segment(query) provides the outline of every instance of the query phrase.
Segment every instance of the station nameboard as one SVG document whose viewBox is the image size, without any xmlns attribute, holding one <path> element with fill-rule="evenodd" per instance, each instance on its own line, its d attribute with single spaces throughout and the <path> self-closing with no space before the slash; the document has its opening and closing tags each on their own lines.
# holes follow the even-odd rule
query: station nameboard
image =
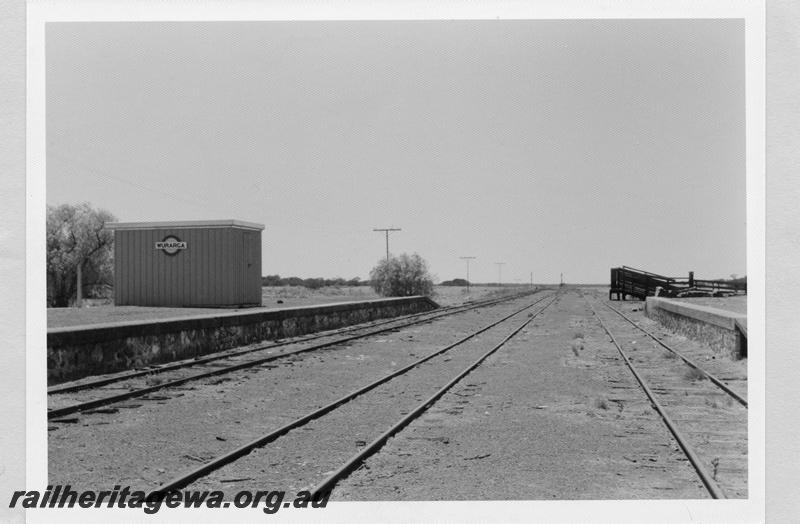
<svg viewBox="0 0 800 524">
<path fill-rule="evenodd" d="M 161 241 L 155 243 L 155 249 L 159 250 L 163 250 L 166 254 L 171 255 L 177 254 L 179 250 L 187 249 L 187 241 L 182 241 L 178 238 L 170 235 L 166 237 Z"/>
</svg>

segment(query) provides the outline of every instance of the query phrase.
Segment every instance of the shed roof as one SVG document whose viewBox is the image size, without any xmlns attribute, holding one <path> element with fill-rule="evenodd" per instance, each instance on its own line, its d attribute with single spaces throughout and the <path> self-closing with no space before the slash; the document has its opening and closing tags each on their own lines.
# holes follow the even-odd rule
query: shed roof
<svg viewBox="0 0 800 524">
<path fill-rule="evenodd" d="M 202 220 L 180 221 L 140 222 L 105 222 L 104 227 L 111 230 L 126 230 L 159 229 L 194 228 L 236 228 L 252 230 L 264 230 L 265 226 L 262 224 L 231 219 L 223 220 Z"/>
</svg>

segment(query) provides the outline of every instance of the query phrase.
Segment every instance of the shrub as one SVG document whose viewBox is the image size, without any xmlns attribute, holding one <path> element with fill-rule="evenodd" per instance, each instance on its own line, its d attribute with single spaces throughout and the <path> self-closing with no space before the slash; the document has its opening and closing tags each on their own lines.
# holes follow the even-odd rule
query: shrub
<svg viewBox="0 0 800 524">
<path fill-rule="evenodd" d="M 281 285 L 281 279 L 280 275 L 268 275 L 266 276 L 262 276 L 262 286 L 268 286 L 272 287 Z"/>
<path fill-rule="evenodd" d="M 405 254 L 381 260 L 370 272 L 371 285 L 379 295 L 393 297 L 399 296 L 430 295 L 433 291 L 433 280 L 428 271 L 427 263 L 417 253 L 411 255 Z"/>
</svg>

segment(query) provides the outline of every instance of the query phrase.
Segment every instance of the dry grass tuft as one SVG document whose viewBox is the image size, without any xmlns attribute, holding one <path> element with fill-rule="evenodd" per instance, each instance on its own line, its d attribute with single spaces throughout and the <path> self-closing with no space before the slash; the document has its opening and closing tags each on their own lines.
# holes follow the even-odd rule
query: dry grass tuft
<svg viewBox="0 0 800 524">
<path fill-rule="evenodd" d="M 594 406 L 596 409 L 608 410 L 608 404 L 606 400 L 601 398 L 595 399 Z"/>
<path fill-rule="evenodd" d="M 151 374 L 147 376 L 145 380 L 145 384 L 148 386 L 154 386 L 159 385 L 163 382 L 162 378 Z"/>
<path fill-rule="evenodd" d="M 703 372 L 695 368 L 691 368 L 685 372 L 684 378 L 690 381 L 696 381 L 703 380 L 707 377 Z"/>
</svg>

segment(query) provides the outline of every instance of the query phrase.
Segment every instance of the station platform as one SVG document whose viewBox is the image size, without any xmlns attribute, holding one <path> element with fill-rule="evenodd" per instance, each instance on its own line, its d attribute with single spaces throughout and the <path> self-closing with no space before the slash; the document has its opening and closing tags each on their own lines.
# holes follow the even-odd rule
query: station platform
<svg viewBox="0 0 800 524">
<path fill-rule="evenodd" d="M 414 296 L 274 309 L 256 308 L 237 310 L 215 310 L 212 314 L 195 311 L 194 315 L 163 318 L 105 322 L 95 324 L 49 328 L 47 334 L 47 360 L 48 386 L 95 375 L 111 373 L 196 357 L 248 344 L 297 336 L 344 327 L 349 325 L 435 309 L 440 306 L 428 297 Z"/>
<path fill-rule="evenodd" d="M 747 357 L 747 329 L 746 296 L 721 298 L 680 299 L 656 297 L 646 297 L 645 315 L 656 320 L 672 331 L 710 346 L 716 352 L 736 360 Z"/>
<path fill-rule="evenodd" d="M 154 322 L 163 320 L 191 318 L 202 316 L 226 315 L 233 313 L 250 313 L 276 310 L 304 306 L 330 305 L 345 302 L 367 302 L 381 297 L 372 296 L 333 295 L 331 296 L 316 296 L 312 299 L 299 297 L 280 297 L 276 302 L 275 297 L 269 297 L 268 305 L 248 307 L 227 308 L 199 307 L 163 307 L 141 306 L 116 306 L 112 304 L 90 305 L 80 308 L 75 307 L 47 308 L 47 328 L 76 327 L 134 321 Z"/>
</svg>

